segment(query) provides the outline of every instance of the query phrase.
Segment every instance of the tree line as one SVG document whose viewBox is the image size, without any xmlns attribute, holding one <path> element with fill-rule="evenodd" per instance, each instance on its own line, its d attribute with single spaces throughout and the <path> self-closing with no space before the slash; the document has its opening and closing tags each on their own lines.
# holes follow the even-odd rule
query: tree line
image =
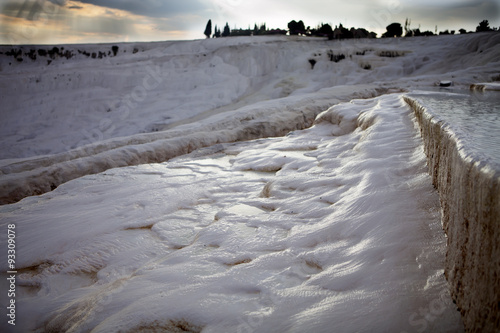
<svg viewBox="0 0 500 333">
<path fill-rule="evenodd" d="M 264 23 L 259 26 L 255 24 L 253 29 L 247 28 L 249 29 L 230 29 L 229 25 L 227 21 L 221 33 L 220 27 L 219 29 L 216 24 L 212 33 L 212 23 L 210 19 L 207 24 L 205 29 L 204 34 L 207 38 L 216 38 L 232 36 L 241 36 L 264 35 L 274 35 L 278 34 L 282 35 L 286 35 L 288 31 L 280 29 L 269 29 L 266 27 L 266 23 Z"/>
<path fill-rule="evenodd" d="M 326 37 L 330 39 L 370 38 L 377 38 L 377 33 L 369 31 L 363 28 L 354 28 L 346 29 L 341 23 L 333 29 L 331 25 L 322 23 L 314 28 L 306 27 L 302 20 L 298 21 L 293 20 L 288 23 L 288 30 L 278 29 L 268 29 L 265 23 L 259 25 L 255 24 L 253 29 L 230 29 L 229 25 L 227 21 L 222 31 L 215 25 L 213 32 L 212 29 L 212 23 L 210 19 L 206 26 L 204 33 L 207 38 L 215 38 L 235 36 L 272 35 L 296 35 L 322 37 Z M 419 27 L 415 29 L 411 29 L 411 19 L 407 18 L 404 25 L 404 37 L 423 36 L 430 36 L 438 34 L 437 25 L 434 32 L 429 30 L 425 31 L 421 31 Z M 395 22 L 387 26 L 385 31 L 381 37 L 399 37 L 403 36 L 403 26 L 399 23 Z M 488 20 L 482 20 L 476 28 L 476 32 L 495 31 L 500 30 L 496 28 L 490 28 Z M 454 30 L 450 31 L 446 30 L 439 32 L 439 35 L 455 34 Z M 459 29 L 460 34 L 471 33 L 463 29 Z"/>
<path fill-rule="evenodd" d="M 420 27 L 415 29 L 411 29 L 411 19 L 407 18 L 405 22 L 404 29 L 404 37 L 422 36 L 443 35 L 453 35 L 457 32 L 454 30 L 447 30 L 438 32 L 437 25 L 434 32 L 428 30 L 426 31 L 420 31 Z M 394 36 L 399 37 L 403 35 L 403 29 L 399 23 L 394 23 L 387 27 L 387 31 L 388 37 Z M 479 32 L 498 31 L 498 29 L 490 27 L 488 20 L 483 20 L 477 25 L 475 32 Z M 472 31 L 467 32 L 464 28 L 458 30 L 460 34 L 472 33 Z"/>
</svg>

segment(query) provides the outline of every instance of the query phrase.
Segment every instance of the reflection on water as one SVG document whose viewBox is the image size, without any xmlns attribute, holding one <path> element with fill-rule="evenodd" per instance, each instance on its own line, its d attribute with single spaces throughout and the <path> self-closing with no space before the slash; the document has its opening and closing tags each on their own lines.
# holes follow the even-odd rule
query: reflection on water
<svg viewBox="0 0 500 333">
<path fill-rule="evenodd" d="M 450 125 L 454 132 L 459 136 L 466 148 L 473 153 L 500 165 L 500 92 L 496 91 L 475 92 L 463 91 L 454 91 L 449 90 L 438 92 L 416 92 L 409 95 L 416 99 L 423 105 L 433 114 Z"/>
</svg>

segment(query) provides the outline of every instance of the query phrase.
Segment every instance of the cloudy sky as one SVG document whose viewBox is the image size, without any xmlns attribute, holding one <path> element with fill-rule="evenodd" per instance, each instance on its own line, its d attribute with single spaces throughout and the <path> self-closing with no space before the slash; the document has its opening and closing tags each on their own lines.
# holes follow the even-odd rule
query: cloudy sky
<svg viewBox="0 0 500 333">
<path fill-rule="evenodd" d="M 377 32 L 379 36 L 385 31 L 385 27 L 394 21 L 404 24 L 406 18 L 411 19 L 411 28 L 435 31 L 436 24 L 438 31 L 466 29 L 472 32 L 481 20 L 487 19 L 493 27 L 500 27 L 500 0 L 382 0 L 359 0 L 355 1 L 337 0 L 254 0 L 250 1 L 238 0 L 43 0 L 0 0 L 0 44 L 40 44 L 175 40 L 204 38 L 203 32 L 208 19 L 222 27 L 227 21 L 231 28 L 237 27 L 246 28 L 255 24 L 267 23 L 267 27 L 286 29 L 288 22 L 292 20 L 303 20 L 306 26 L 314 27 L 321 23 L 329 23 L 333 26 L 341 23 L 346 27 L 361 27 Z"/>
</svg>

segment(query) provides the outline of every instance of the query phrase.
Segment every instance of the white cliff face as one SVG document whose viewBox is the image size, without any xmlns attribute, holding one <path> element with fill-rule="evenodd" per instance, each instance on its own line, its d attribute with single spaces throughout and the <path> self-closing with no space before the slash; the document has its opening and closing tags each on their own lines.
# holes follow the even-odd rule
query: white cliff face
<svg viewBox="0 0 500 333">
<path fill-rule="evenodd" d="M 445 273 L 451 287 L 451 293 L 463 316 L 466 329 L 475 332 L 491 332 L 499 330 L 499 322 L 500 268 L 500 169 L 498 164 L 486 162 L 462 143 L 463 139 L 450 129 L 448 125 L 422 106 L 414 99 L 406 98 L 407 103 L 411 105 L 419 122 L 430 171 L 434 184 L 439 192 L 442 211 L 443 227 L 448 237 Z"/>
</svg>

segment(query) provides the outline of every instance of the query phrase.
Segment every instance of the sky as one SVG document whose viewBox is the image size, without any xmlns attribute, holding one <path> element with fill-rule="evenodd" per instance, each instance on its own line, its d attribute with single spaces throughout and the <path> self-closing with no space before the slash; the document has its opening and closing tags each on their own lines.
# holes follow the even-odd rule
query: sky
<svg viewBox="0 0 500 333">
<path fill-rule="evenodd" d="M 228 21 L 230 28 L 246 28 L 265 23 L 267 27 L 285 29 L 291 20 L 302 20 L 306 26 L 315 27 L 323 22 L 334 26 L 341 24 L 345 27 L 360 27 L 376 32 L 380 36 L 385 30 L 386 26 L 394 22 L 404 25 L 406 18 L 411 19 L 411 28 L 419 28 L 423 30 L 439 31 L 464 29 L 474 31 L 479 22 L 485 19 L 489 21 L 491 27 L 500 27 L 500 0 L 393 0 L 359 0 L 355 1 L 337 0 L 255 0 L 249 1 L 237 0 L 57 0 L 0 0 L 0 44 L 54 44 L 183 40 L 202 39 L 206 24 L 210 18 L 213 26 L 217 25 L 222 28 Z"/>
</svg>

